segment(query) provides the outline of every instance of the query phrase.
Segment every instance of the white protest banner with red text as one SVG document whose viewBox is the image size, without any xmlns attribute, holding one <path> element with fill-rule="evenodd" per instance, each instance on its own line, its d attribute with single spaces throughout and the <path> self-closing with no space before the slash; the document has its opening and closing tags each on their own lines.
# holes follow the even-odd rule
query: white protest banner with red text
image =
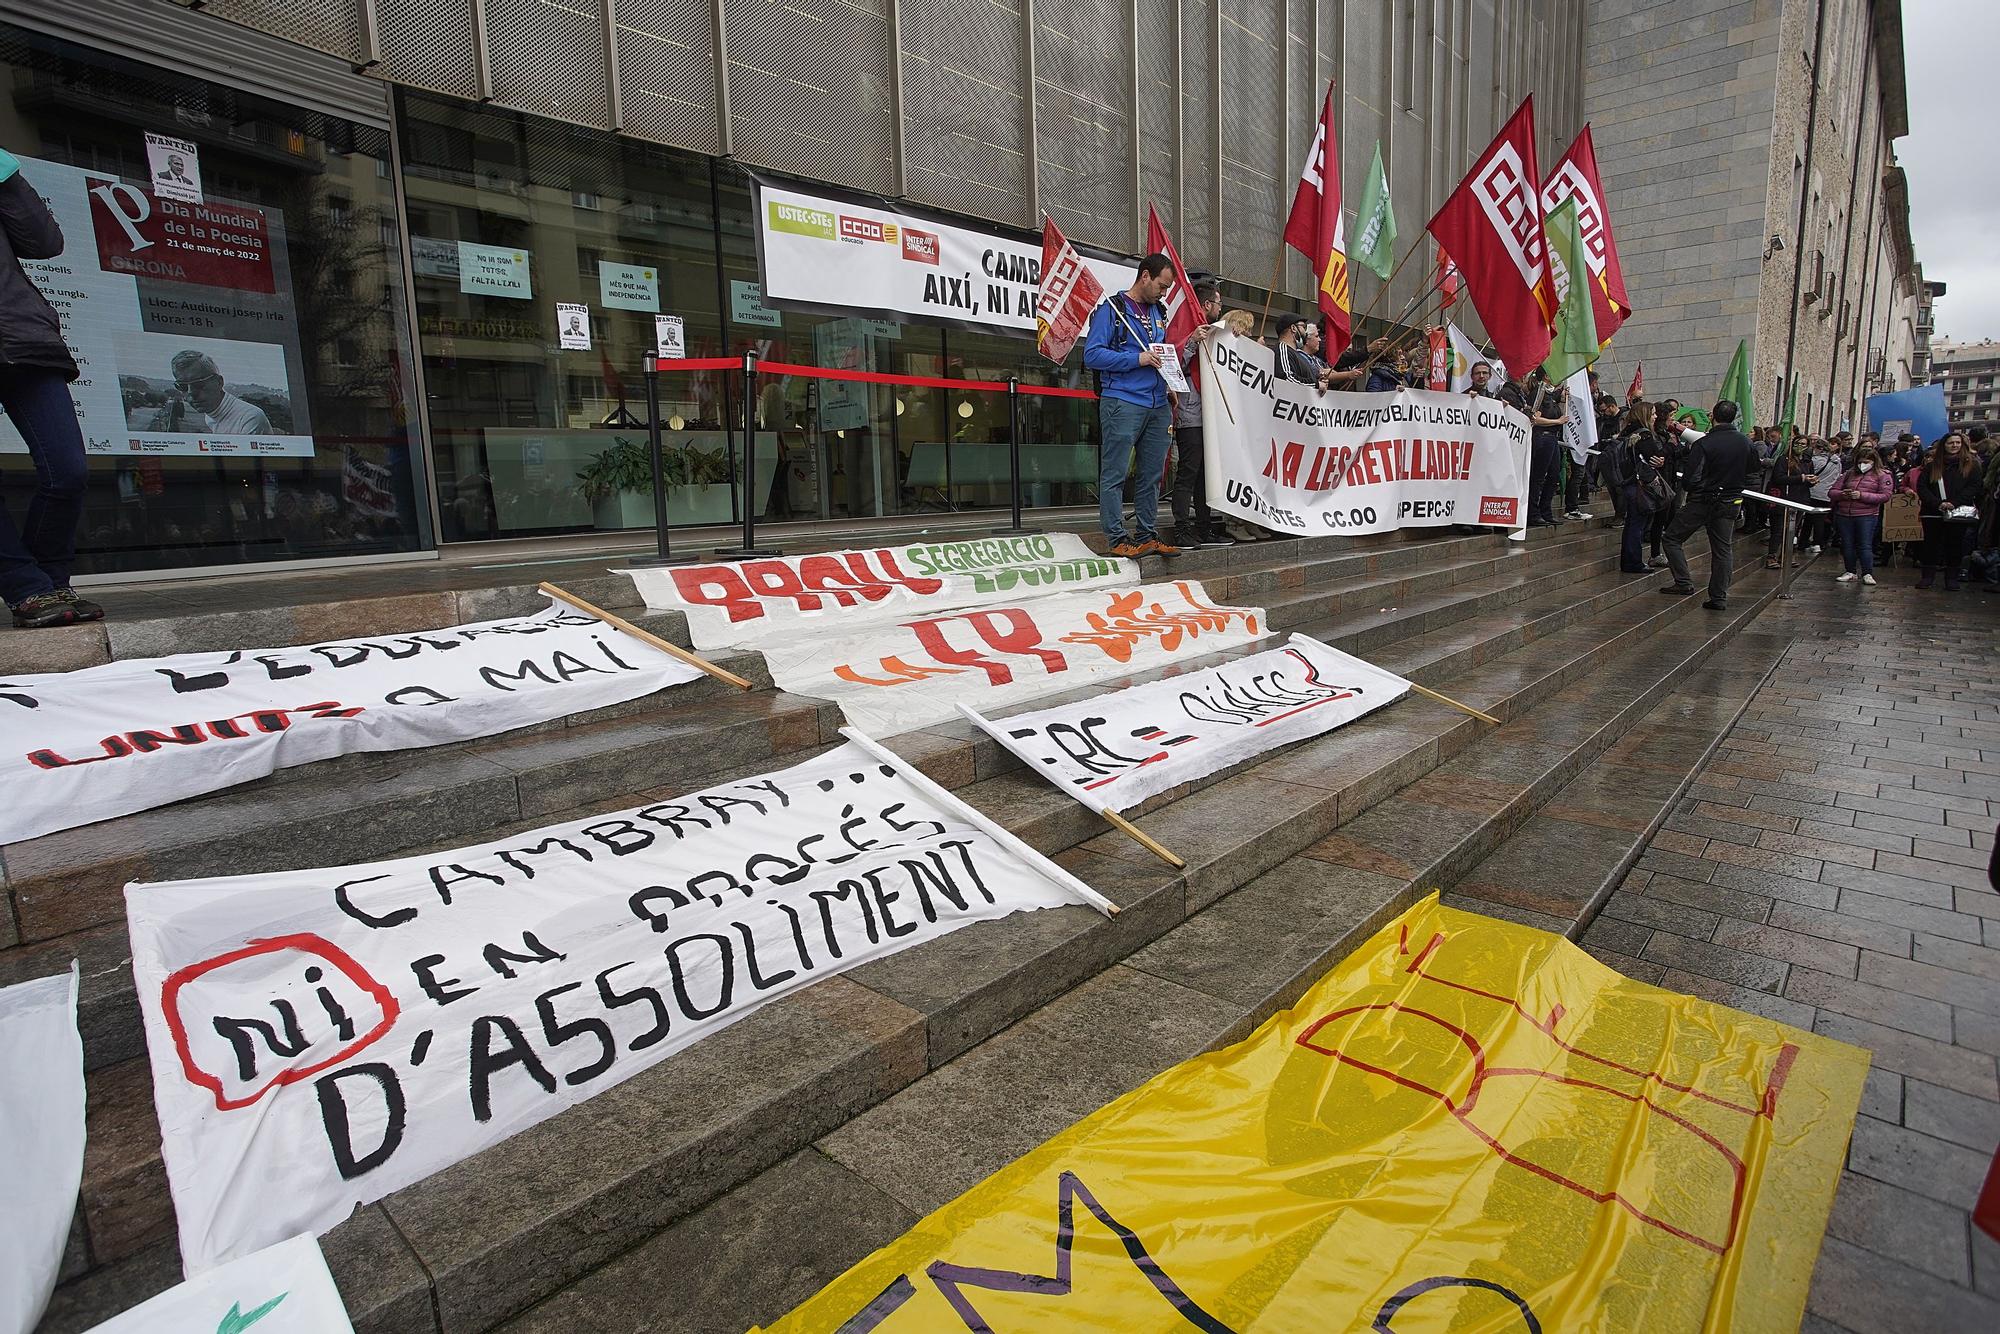
<svg viewBox="0 0 2000 1334">
<path fill-rule="evenodd" d="M 996 839 L 955 803 L 944 804 L 857 746 L 846 745 L 797 766 L 645 806 L 521 833 L 472 847 L 345 867 L 127 886 L 127 915 L 166 1165 L 186 1268 L 193 1274 L 301 1232 L 324 1233 L 359 1205 L 379 1199 L 610 1088 L 770 1002 L 836 973 L 986 919 L 1083 901 L 1089 890 L 1018 843 Z"/>
<path fill-rule="evenodd" d="M 1402 697 L 1410 689 L 1407 680 L 1297 633 L 1286 645 L 1222 664 L 1039 711 L 990 720 L 967 707 L 965 714 L 1036 772 L 1094 810 L 1124 811 L 1176 786 L 1225 769 L 1289 743 L 1321 735 Z"/>
<path fill-rule="evenodd" d="M 349 753 L 417 748 L 484 736 L 640 697 L 700 677 L 700 671 L 579 611 L 553 606 L 531 615 L 435 630 L 284 647 L 125 660 L 70 672 L 0 677 L 0 711 L 10 743 L 0 758 L 7 800 L 0 803 L 0 845 L 139 811 L 257 779 L 279 769 Z"/>
<path fill-rule="evenodd" d="M 885 736 L 955 718 L 961 703 L 984 709 L 1087 685 L 1093 680 L 1130 674 L 1253 642 L 1265 633 L 1259 609 L 1213 605 L 1198 582 L 1190 580 L 1142 587 L 1069 593 L 912 619 L 841 638 L 796 637 L 792 643 L 762 648 L 773 679 L 788 691 L 837 701 L 849 723 L 872 735 Z"/>
<path fill-rule="evenodd" d="M 301 1234 L 191 1278 L 91 1329 L 90 1334 L 238 1334 L 253 1328 L 260 1334 L 352 1334 L 352 1324 L 315 1238 Z"/>
<path fill-rule="evenodd" d="M 1509 365 L 1524 368 L 1540 365 L 1547 356 L 1558 302 L 1547 251 L 1531 96 L 1524 101 L 1428 225 L 1428 229 L 1458 267 L 1492 343 Z"/>
<path fill-rule="evenodd" d="M 1409 389 L 1380 393 L 1320 393 L 1311 385 L 1273 377 L 1273 353 L 1259 343 L 1224 333 L 1209 341 L 1210 374 L 1219 378 L 1221 393 L 1203 398 L 1206 486 L 1210 508 L 1280 532 L 1301 536 L 1354 535 L 1458 524 L 1517 527 L 1524 516 L 1530 433 L 1526 417 L 1497 400 Z"/>
<path fill-rule="evenodd" d="M 1093 553 L 1075 533 L 925 543 L 723 563 L 627 571 L 651 610 L 684 612 L 696 648 L 798 646 L 802 632 L 817 637 L 849 634 L 861 628 L 972 606 L 1012 602 L 1046 593 L 1134 585 L 1139 579 L 1135 562 Z"/>
</svg>

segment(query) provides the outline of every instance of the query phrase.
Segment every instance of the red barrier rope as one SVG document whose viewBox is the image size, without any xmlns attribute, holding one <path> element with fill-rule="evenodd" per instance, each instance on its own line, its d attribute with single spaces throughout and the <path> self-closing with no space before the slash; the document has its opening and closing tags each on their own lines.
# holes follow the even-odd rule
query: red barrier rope
<svg viewBox="0 0 2000 1334">
<path fill-rule="evenodd" d="M 976 392 L 1005 393 L 1007 382 L 904 375 L 818 367 L 798 364 L 759 360 L 755 364 L 757 373 L 795 376 L 898 386 L 938 388 Z M 741 370 L 740 358 L 700 358 L 696 359 L 662 359 L 657 363 L 661 372 L 676 371 Z M 1018 387 L 1023 395 L 1092 400 L 1097 396 L 1088 390 L 1024 384 Z"/>
</svg>

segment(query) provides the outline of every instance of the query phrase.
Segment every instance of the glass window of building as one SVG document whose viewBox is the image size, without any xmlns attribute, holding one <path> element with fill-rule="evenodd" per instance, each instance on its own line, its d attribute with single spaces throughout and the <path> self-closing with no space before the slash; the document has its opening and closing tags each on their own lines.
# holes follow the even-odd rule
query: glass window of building
<svg viewBox="0 0 2000 1334">
<path fill-rule="evenodd" d="M 412 452 L 409 340 L 387 132 L 0 24 L 0 141 L 22 160 L 22 175 L 46 198 L 66 237 L 62 255 L 23 266 L 56 307 L 82 375 L 71 387 L 89 452 L 90 480 L 76 570 L 84 574 L 402 553 L 430 545 L 429 505 Z M 18 515 L 35 488 L 19 432 L 0 418 L 0 487 Z"/>
</svg>

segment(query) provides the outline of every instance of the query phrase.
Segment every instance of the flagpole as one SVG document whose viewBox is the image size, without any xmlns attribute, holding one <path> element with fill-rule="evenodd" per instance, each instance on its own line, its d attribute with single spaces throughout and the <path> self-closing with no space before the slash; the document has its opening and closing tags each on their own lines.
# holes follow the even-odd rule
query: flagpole
<svg viewBox="0 0 2000 1334">
<path fill-rule="evenodd" d="M 1287 243 L 1281 237 L 1278 243 L 1271 279 L 1267 292 L 1267 298 L 1259 328 L 1259 339 L 1269 336 L 1269 318 L 1276 291 L 1280 282 Z"/>
<path fill-rule="evenodd" d="M 1395 279 L 1411 257 L 1421 249 L 1428 238 L 1428 232 L 1420 232 L 1418 239 L 1405 253 L 1383 284 L 1365 312 L 1361 316 L 1362 320 L 1372 317 L 1374 310 L 1382 298 L 1391 288 Z"/>
</svg>

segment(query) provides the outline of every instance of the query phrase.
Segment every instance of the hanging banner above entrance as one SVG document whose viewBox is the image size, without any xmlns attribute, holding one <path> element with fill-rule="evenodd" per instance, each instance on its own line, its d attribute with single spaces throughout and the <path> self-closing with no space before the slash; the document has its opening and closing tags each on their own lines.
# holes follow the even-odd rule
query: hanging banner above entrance
<svg viewBox="0 0 2000 1334">
<path fill-rule="evenodd" d="M 470 847 L 356 866 L 127 886 L 126 906 L 165 1161 L 185 1265 L 191 1275 L 301 1232 L 324 1233 L 361 1204 L 382 1198 L 611 1088 L 767 1004 L 822 979 L 977 922 L 1070 903 L 1109 908 L 1089 887 L 931 785 L 849 743 L 797 766 Z"/>
<path fill-rule="evenodd" d="M 1865 1050 L 1621 977 L 1560 936 L 1439 906 L 1433 894 L 1384 927 L 1285 1011 L 1233 1046 L 1178 1064 L 998 1171 L 838 1278 L 767 1332 L 850 1331 L 908 1334 L 979 1330 L 1203 1331 L 1213 1334 L 1643 1331 L 1647 1334 L 1787 1334 L 1798 1329 L 1869 1063 Z"/>
<path fill-rule="evenodd" d="M 1036 331 L 1035 303 L 1042 256 L 1041 239 L 1020 239 L 919 214 L 877 199 L 862 204 L 759 181 L 755 193 L 764 299 L 774 306 L 899 321 L 910 319 L 978 330 L 1030 334 Z M 1085 262 L 1109 292 L 1131 287 L 1134 264 L 1086 257 Z"/>
<path fill-rule="evenodd" d="M 277 769 L 349 753 L 417 748 L 484 736 L 640 697 L 699 677 L 699 670 L 582 612 L 552 606 L 532 615 L 434 630 L 296 646 L 125 660 L 69 672 L 0 677 L 0 711 L 11 743 L 0 759 L 7 800 L 0 803 L 0 845 L 138 811 L 253 780 Z"/>
<path fill-rule="evenodd" d="M 1323 734 L 1402 697 L 1411 687 L 1403 678 L 1296 633 L 1284 647 L 1039 711 L 990 720 L 968 708 L 965 714 L 1035 771 L 1093 810 L 1126 811 L 1157 794 L 1290 743 Z"/>
<path fill-rule="evenodd" d="M 1272 350 L 1223 330 L 1207 342 L 1203 405 L 1207 498 L 1212 509 L 1283 533 L 1302 536 L 1365 535 L 1407 528 L 1464 525 L 1520 526 L 1528 477 L 1529 424 L 1523 414 L 1494 400 L 1408 389 L 1377 393 L 1320 393 L 1312 385 L 1274 378 Z"/>
</svg>

